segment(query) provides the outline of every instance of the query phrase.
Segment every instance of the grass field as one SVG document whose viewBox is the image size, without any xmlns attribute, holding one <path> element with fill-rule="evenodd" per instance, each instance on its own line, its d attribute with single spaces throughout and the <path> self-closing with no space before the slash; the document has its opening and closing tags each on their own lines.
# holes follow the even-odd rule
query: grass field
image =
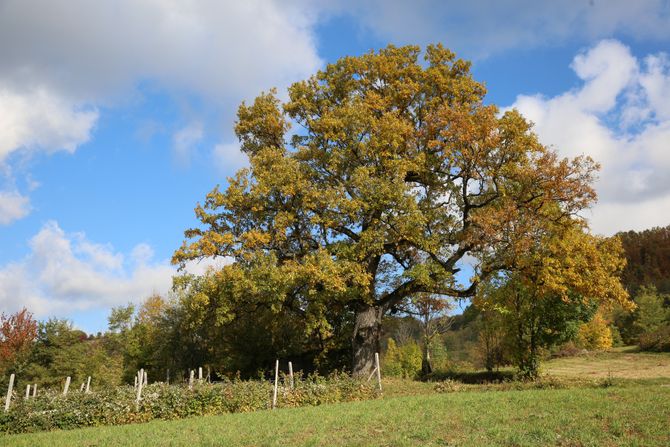
<svg viewBox="0 0 670 447">
<path fill-rule="evenodd" d="M 670 446 L 670 356 L 666 354 L 640 354 L 620 352 L 601 355 L 552 360 L 545 365 L 545 370 L 568 379 L 599 375 L 619 377 L 613 387 L 500 391 L 471 391 L 435 394 L 433 384 L 405 383 L 387 380 L 385 397 L 379 400 L 313 407 L 196 418 L 168 422 L 157 421 L 144 424 L 0 437 L 0 444 L 11 446 L 97 446 L 150 445 L 170 446 L 219 445 L 269 446 L 276 445 L 333 446 L 356 445 L 403 446 L 482 446 L 486 445 L 515 446 Z"/>
<path fill-rule="evenodd" d="M 601 378 L 610 377 L 624 379 L 644 379 L 665 378 L 670 379 L 670 355 L 659 353 L 639 353 L 622 351 L 624 352 L 617 352 L 601 353 L 592 355 L 572 357 L 551 360 L 543 367 L 549 375 L 560 377 L 566 377 Z"/>
</svg>

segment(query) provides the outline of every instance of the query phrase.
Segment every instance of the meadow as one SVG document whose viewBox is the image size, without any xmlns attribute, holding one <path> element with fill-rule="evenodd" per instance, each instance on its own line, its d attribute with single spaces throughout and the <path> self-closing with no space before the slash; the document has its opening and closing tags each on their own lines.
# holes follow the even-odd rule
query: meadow
<svg viewBox="0 0 670 447">
<path fill-rule="evenodd" d="M 626 352 L 611 352 L 602 354 L 555 359 L 545 363 L 543 379 L 532 383 L 509 382 L 497 384 L 467 385 L 451 380 L 433 383 L 404 380 L 385 380 L 383 398 L 373 400 L 215 416 L 196 417 L 174 421 L 153 421 L 148 423 L 6 436 L 0 439 L 0 444 L 11 446 L 34 446 L 197 445 L 238 445 L 251 446 L 294 445 L 315 446 L 319 445 L 440 446 L 454 445 L 471 446 L 491 445 L 510 446 L 629 446 L 670 446 L 670 355 Z"/>
</svg>

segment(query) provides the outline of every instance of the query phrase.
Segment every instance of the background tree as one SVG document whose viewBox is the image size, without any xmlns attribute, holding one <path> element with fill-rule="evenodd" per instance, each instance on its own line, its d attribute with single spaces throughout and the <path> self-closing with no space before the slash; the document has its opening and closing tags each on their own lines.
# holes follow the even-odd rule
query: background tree
<svg viewBox="0 0 670 447">
<path fill-rule="evenodd" d="M 411 298 L 408 304 L 404 309 L 405 313 L 412 315 L 419 320 L 421 327 L 421 341 L 422 351 L 421 374 L 426 375 L 433 373 L 432 359 L 431 355 L 436 338 L 447 331 L 451 325 L 453 321 L 448 315 L 448 312 L 451 308 L 450 302 L 442 297 L 421 293 Z"/>
<path fill-rule="evenodd" d="M 469 63 L 456 58 L 455 54 L 439 45 L 426 47 L 425 64 L 419 63 L 419 47 L 388 48 L 359 57 L 344 57 L 309 79 L 290 86 L 288 101 L 282 105 L 273 92 L 259 96 L 251 105 L 241 105 L 235 130 L 251 166 L 238 172 L 224 192 L 215 187 L 195 213 L 203 226 L 186 231 L 187 242 L 174 254 L 173 262 L 183 265 L 188 260 L 214 256 L 230 256 L 235 262 L 223 268 L 218 277 L 232 291 L 225 299 L 253 307 L 261 304 L 275 312 L 288 311 L 305 320 L 304 335 L 324 340 L 325 347 L 336 333 L 331 322 L 336 311 L 352 318 L 352 370 L 355 375 L 368 375 L 379 347 L 381 319 L 395 305 L 420 292 L 453 297 L 472 297 L 480 280 L 511 263 L 531 235 L 518 220 L 565 223 L 596 199 L 591 183 L 596 166 L 588 157 L 565 161 L 539 143 L 528 122 L 515 111 L 500 114 L 496 106 L 484 104 L 485 87 L 471 78 Z M 470 284 L 463 285 L 454 280 L 465 254 L 479 260 Z M 234 307 L 222 301 L 217 314 L 232 313 Z M 288 142 L 290 122 L 298 126 Z"/>
<path fill-rule="evenodd" d="M 635 297 L 635 301 L 637 308 L 634 313 L 633 326 L 637 334 L 641 334 L 655 331 L 668 324 L 668 320 L 670 316 L 670 310 L 664 306 L 664 296 L 658 293 L 654 286 L 646 287 L 642 286 Z"/>
<path fill-rule="evenodd" d="M 616 304 L 631 310 L 634 306 L 618 278 L 625 263 L 620 242 L 617 238 L 602 238 L 589 235 L 576 223 L 573 227 L 566 229 L 555 227 L 538 240 L 535 246 L 517 259 L 514 269 L 491 280 L 476 299 L 477 305 L 484 309 L 496 310 L 506 317 L 509 333 L 513 335 L 516 361 L 522 375 L 533 378 L 538 374 L 540 350 L 575 338 L 582 323 L 591 320 L 599 306 L 610 307 Z"/>
<path fill-rule="evenodd" d="M 642 335 L 659 330 L 664 327 L 670 326 L 670 295 L 659 293 L 654 285 L 639 287 L 633 299 L 637 307 L 633 310 L 616 306 L 609 312 L 608 318 L 612 320 L 614 326 L 621 336 L 623 343 L 630 345 L 638 343 Z"/>
<path fill-rule="evenodd" d="M 37 323 L 34 319 L 32 314 L 25 308 L 15 313 L 7 315 L 3 312 L 0 316 L 0 371 L 4 376 L 8 372 L 20 373 L 25 367 L 28 355 L 37 336 Z"/>
<path fill-rule="evenodd" d="M 41 387 L 60 386 L 68 375 L 72 378 L 73 383 L 81 383 L 89 376 L 93 376 L 93 386 L 107 386 L 120 384 L 122 372 L 122 357 L 110 349 L 105 337 L 89 337 L 82 331 L 74 328 L 69 321 L 58 319 L 49 319 L 38 324 L 37 336 L 29 355 L 29 359 L 21 378 L 29 383 L 36 383 Z"/>
<path fill-rule="evenodd" d="M 512 337 L 506 332 L 505 317 L 495 310 L 489 310 L 483 309 L 476 322 L 476 329 L 478 332 L 478 342 L 477 351 L 481 357 L 481 361 L 489 374 L 495 369 L 508 363 L 508 359 L 506 355 L 506 342 Z"/>
</svg>

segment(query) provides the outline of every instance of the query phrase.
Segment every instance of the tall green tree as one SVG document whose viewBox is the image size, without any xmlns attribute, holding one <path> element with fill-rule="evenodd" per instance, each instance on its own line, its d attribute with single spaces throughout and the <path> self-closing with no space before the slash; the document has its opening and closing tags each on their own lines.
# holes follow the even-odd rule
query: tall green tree
<svg viewBox="0 0 670 447">
<path fill-rule="evenodd" d="M 49 319 L 38 324 L 37 337 L 31 349 L 28 363 L 19 377 L 29 383 L 37 383 L 42 387 L 61 386 L 67 376 L 71 376 L 73 383 L 78 385 L 92 375 L 92 386 L 115 385 L 120 383 L 122 368 L 122 357 L 109 348 L 109 340 L 105 337 L 89 337 L 82 331 L 74 328 L 70 321 L 58 319 Z"/>
<path fill-rule="evenodd" d="M 635 301 L 637 308 L 633 315 L 634 320 L 633 325 L 635 331 L 638 335 L 655 331 L 666 325 L 670 324 L 670 309 L 664 306 L 664 296 L 658 293 L 654 286 L 642 286 L 639 290 L 635 297 Z"/>
<path fill-rule="evenodd" d="M 499 312 L 506 321 L 507 337 L 513 341 L 515 359 L 521 374 L 532 379 L 538 375 L 540 350 L 574 338 L 577 334 L 581 324 L 593 318 L 599 306 L 610 307 L 617 305 L 630 309 L 634 306 L 618 278 L 625 264 L 621 244 L 618 239 L 596 237 L 584 232 L 579 224 L 566 229 L 560 227 L 546 228 L 547 232 L 523 256 L 519 256 L 506 272 L 489 280 L 486 287 L 481 288 L 475 302 L 482 309 Z"/>
<path fill-rule="evenodd" d="M 238 172 L 223 192 L 217 186 L 195 210 L 202 226 L 186 231 L 187 242 L 174 253 L 173 262 L 182 265 L 189 260 L 217 256 L 235 260 L 220 271 L 219 280 L 230 285 L 230 301 L 266 306 L 274 312 L 286 310 L 304 318 L 304 334 L 327 340 L 333 336 L 332 312 L 351 314 L 352 374 L 365 376 L 372 370 L 379 347 L 381 318 L 396 305 L 419 292 L 460 298 L 474 295 L 479 281 L 510 264 L 536 236 L 533 228 L 573 221 L 575 214 L 596 200 L 591 184 L 597 166 L 590 158 L 564 159 L 538 142 L 529 122 L 513 110 L 501 114 L 495 106 L 484 104 L 485 87 L 470 76 L 470 64 L 440 45 L 426 47 L 422 64 L 418 46 L 392 47 L 358 57 L 345 57 L 308 79 L 291 85 L 285 104 L 272 92 L 260 95 L 251 105 L 240 105 L 235 130 L 251 166 Z M 466 255 L 478 260 L 471 283 L 462 286 L 454 279 Z M 234 317 L 236 307 L 221 303 L 218 314 L 221 324 Z"/>
</svg>

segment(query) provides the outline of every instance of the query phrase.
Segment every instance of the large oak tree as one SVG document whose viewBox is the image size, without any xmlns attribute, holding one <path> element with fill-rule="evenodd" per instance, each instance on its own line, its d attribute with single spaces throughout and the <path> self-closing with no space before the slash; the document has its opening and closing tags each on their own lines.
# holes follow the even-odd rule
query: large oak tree
<svg viewBox="0 0 670 447">
<path fill-rule="evenodd" d="M 426 47 L 423 62 L 418 46 L 392 47 L 358 57 L 345 57 L 306 80 L 292 85 L 283 104 L 273 92 L 260 95 L 251 105 L 241 104 L 235 129 L 251 167 L 238 171 L 225 191 L 215 188 L 195 210 L 202 226 L 186 231 L 187 242 L 174 254 L 173 263 L 182 264 L 189 260 L 217 256 L 235 259 L 215 275 L 225 285 L 228 304 L 219 305 L 217 318 L 223 323 L 235 317 L 235 307 L 247 302 L 282 311 L 288 309 L 304 318 L 305 330 L 326 340 L 332 328 L 328 315 L 334 309 L 352 314 L 352 373 L 359 375 L 370 373 L 379 344 L 381 316 L 418 292 L 455 297 L 472 297 L 479 282 L 498 270 L 512 268 L 517 257 L 550 228 L 573 227 L 579 222 L 578 213 L 596 200 L 591 184 L 597 166 L 590 158 L 560 159 L 554 151 L 540 144 L 528 121 L 515 111 L 500 112 L 494 105 L 484 104 L 485 87 L 470 76 L 470 63 L 456 58 L 452 52 L 439 45 Z M 466 285 L 455 280 L 465 257 L 476 261 L 474 274 Z"/>
</svg>

